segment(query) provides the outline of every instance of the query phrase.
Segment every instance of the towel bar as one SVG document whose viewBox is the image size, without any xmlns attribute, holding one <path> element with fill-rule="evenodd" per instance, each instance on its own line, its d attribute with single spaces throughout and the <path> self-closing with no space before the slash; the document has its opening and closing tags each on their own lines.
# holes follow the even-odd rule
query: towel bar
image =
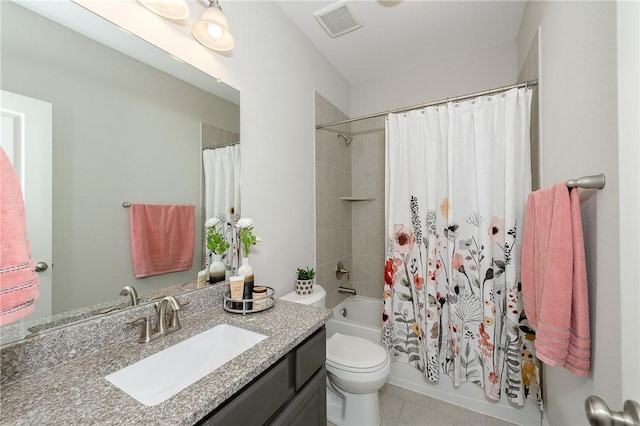
<svg viewBox="0 0 640 426">
<path fill-rule="evenodd" d="M 131 207 L 131 203 L 126 201 L 122 203 L 122 207 L 125 208 L 129 208 Z M 188 204 L 188 206 L 195 206 L 192 204 Z"/>
<path fill-rule="evenodd" d="M 589 188 L 602 189 L 605 187 L 606 179 L 604 174 L 595 175 L 585 176 L 578 179 L 571 179 L 566 182 L 567 187 L 571 188 L 575 187 L 582 188 Z"/>
</svg>

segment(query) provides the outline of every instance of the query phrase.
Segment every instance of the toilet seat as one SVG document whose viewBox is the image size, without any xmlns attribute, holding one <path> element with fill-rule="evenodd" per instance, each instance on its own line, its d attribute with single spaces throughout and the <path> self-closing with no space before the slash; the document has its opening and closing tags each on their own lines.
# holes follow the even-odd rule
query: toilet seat
<svg viewBox="0 0 640 426">
<path fill-rule="evenodd" d="M 335 333 L 332 337 L 327 340 L 326 351 L 326 361 L 327 365 L 342 370 L 350 372 L 363 373 L 374 372 L 384 368 L 388 361 L 387 352 L 379 345 L 377 345 L 363 338 Z"/>
</svg>

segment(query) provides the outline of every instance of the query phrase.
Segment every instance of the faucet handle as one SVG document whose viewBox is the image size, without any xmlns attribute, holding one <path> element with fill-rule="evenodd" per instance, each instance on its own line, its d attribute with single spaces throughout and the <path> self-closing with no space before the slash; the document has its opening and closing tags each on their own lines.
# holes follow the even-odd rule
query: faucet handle
<svg viewBox="0 0 640 426">
<path fill-rule="evenodd" d="M 142 317 L 133 318 L 135 319 L 130 319 L 125 321 L 126 324 L 132 324 L 140 320 L 148 321 L 148 316 L 140 316 Z"/>
<path fill-rule="evenodd" d="M 350 271 L 346 269 L 345 268 L 343 261 L 339 261 L 336 268 L 335 273 L 337 280 L 341 280 L 344 274 L 347 274 L 347 280 L 349 280 Z"/>
<path fill-rule="evenodd" d="M 181 303 L 181 302 L 178 301 L 178 309 L 176 310 L 180 310 L 184 307 L 190 304 L 190 301 L 186 301 Z"/>
<path fill-rule="evenodd" d="M 143 323 L 139 339 L 138 338 L 138 343 L 147 343 L 154 339 L 151 330 L 151 325 L 148 316 L 142 316 L 136 318 L 124 321 L 127 324 L 133 324 L 141 320 L 143 321 Z"/>
</svg>

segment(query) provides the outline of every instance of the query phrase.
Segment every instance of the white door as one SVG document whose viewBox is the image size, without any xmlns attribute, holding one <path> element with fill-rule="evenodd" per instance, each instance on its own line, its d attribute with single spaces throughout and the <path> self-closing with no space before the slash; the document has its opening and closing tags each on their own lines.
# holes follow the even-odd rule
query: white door
<svg viewBox="0 0 640 426">
<path fill-rule="evenodd" d="M 27 319 L 33 319 L 50 316 L 52 312 L 52 105 L 46 102 L 2 90 L 0 94 L 0 108 L 1 126 L 0 143 L 11 161 L 20 180 L 25 203 L 28 236 L 31 246 L 31 255 L 36 263 L 40 263 L 41 269 L 47 264 L 47 269 L 39 272 L 39 298 L 36 302 L 34 313 Z"/>
<path fill-rule="evenodd" d="M 622 399 L 640 402 L 640 247 L 640 171 L 637 167 L 640 163 L 640 126 L 638 119 L 640 112 L 640 3 L 617 1 L 618 121 L 618 135 L 620 218 L 620 272 L 622 383 Z M 620 409 L 622 401 L 607 401 L 616 411 Z"/>
</svg>

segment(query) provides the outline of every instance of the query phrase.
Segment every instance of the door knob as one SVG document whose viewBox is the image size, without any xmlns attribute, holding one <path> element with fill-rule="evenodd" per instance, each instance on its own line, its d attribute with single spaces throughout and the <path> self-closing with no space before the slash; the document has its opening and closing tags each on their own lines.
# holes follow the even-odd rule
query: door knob
<svg viewBox="0 0 640 426">
<path fill-rule="evenodd" d="M 45 262 L 40 261 L 35 264 L 35 268 L 36 272 L 43 272 L 47 270 L 48 268 L 48 264 Z"/>
<path fill-rule="evenodd" d="M 591 426 L 640 426 L 640 404 L 630 400 L 625 401 L 623 412 L 612 412 L 607 405 L 601 398 L 594 396 L 590 396 L 585 401 L 585 412 Z"/>
</svg>

